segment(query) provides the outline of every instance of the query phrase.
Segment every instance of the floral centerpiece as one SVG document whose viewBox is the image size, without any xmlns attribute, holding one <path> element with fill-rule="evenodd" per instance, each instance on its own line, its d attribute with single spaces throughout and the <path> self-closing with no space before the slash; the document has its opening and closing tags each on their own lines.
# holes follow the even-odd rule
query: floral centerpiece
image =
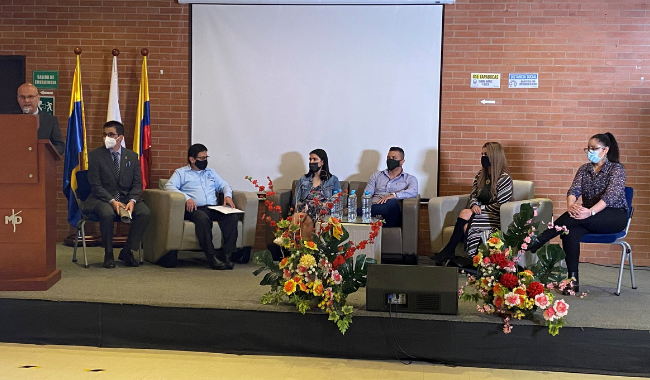
<svg viewBox="0 0 650 380">
<path fill-rule="evenodd" d="M 353 306 L 347 304 L 347 296 L 366 286 L 367 266 L 376 261 L 361 254 L 354 256 L 356 251 L 365 249 L 378 235 L 383 222 L 377 221 L 370 224 L 371 230 L 368 239 L 355 243 L 349 240 L 349 235 L 339 219 L 329 216 L 329 212 L 340 199 L 340 194 L 330 202 L 315 202 L 320 218 L 314 222 L 315 228 L 310 236 L 301 236 L 301 227 L 302 219 L 289 217 L 276 222 L 266 214 L 262 217 L 270 226 L 275 227 L 275 243 L 283 248 L 286 256 L 278 263 L 274 262 L 271 252 L 267 250 L 254 254 L 254 262 L 263 265 L 253 273 L 257 275 L 267 271 L 259 285 L 271 286 L 270 291 L 263 295 L 261 300 L 263 304 L 278 304 L 284 300 L 294 305 L 303 314 L 313 308 L 319 308 L 329 315 L 329 319 L 335 323 L 343 335 L 352 321 Z M 272 181 L 267 177 L 269 181 L 265 206 L 269 212 L 281 213 L 281 207 L 273 204 L 269 198 L 274 194 Z M 262 192 L 266 189 L 250 177 L 246 177 Z"/>
<path fill-rule="evenodd" d="M 565 325 L 564 317 L 568 314 L 569 304 L 562 299 L 556 299 L 553 289 L 564 289 L 570 280 L 561 280 L 567 269 L 557 265 L 566 256 L 558 244 L 546 246 L 537 251 L 538 262 L 530 268 L 522 268 L 518 264 L 520 258 L 530 244 L 536 239 L 539 222 L 533 222 L 533 218 L 537 215 L 537 210 L 527 204 L 523 204 L 519 213 L 514 216 L 513 222 L 506 233 L 498 231 L 490 235 L 486 242 L 479 247 L 479 251 L 472 261 L 477 269 L 477 276 L 469 275 L 467 283 L 458 291 L 461 299 L 478 303 L 477 308 L 480 313 L 493 313 L 502 317 L 504 322 L 503 332 L 508 333 L 513 329 L 510 323 L 512 318 L 533 320 L 537 312 L 540 311 L 550 334 L 554 336 L 558 334 L 561 327 Z M 555 226 L 551 223 L 548 228 L 557 228 L 568 234 L 566 227 Z"/>
</svg>

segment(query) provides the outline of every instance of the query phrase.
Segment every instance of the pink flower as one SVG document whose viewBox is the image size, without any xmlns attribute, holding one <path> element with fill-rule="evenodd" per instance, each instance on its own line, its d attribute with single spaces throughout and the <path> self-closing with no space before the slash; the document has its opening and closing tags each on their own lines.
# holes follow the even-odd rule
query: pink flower
<svg viewBox="0 0 650 380">
<path fill-rule="evenodd" d="M 549 305 L 549 299 L 547 295 L 543 293 L 541 293 L 536 296 L 535 297 L 535 305 L 540 308 L 542 309 L 546 309 Z"/>
<path fill-rule="evenodd" d="M 286 280 L 290 279 L 292 276 L 292 275 L 290 271 L 286 269 L 284 269 L 283 274 L 283 278 Z"/>
<path fill-rule="evenodd" d="M 554 228 L 554 226 L 553 222 L 549 222 L 547 225 L 548 228 L 551 229 L 549 228 Z"/>
<path fill-rule="evenodd" d="M 557 319 L 558 319 L 555 309 L 553 307 L 549 307 L 543 312 L 543 316 L 545 320 L 549 321 L 553 321 Z"/>
<path fill-rule="evenodd" d="M 525 243 L 522 243 L 521 247 L 524 251 L 525 250 L 528 248 L 528 245 Z"/>
<path fill-rule="evenodd" d="M 536 229 L 533 225 L 531 228 L 531 231 L 536 231 Z M 532 236 L 532 232 L 528 235 L 531 236 Z"/>
<path fill-rule="evenodd" d="M 563 299 L 559 300 L 556 300 L 553 307 L 555 310 L 558 317 L 559 318 L 561 318 L 567 315 L 569 306 Z"/>
<path fill-rule="evenodd" d="M 299 273 L 304 274 L 307 272 L 308 269 L 309 268 L 301 264 L 299 266 L 298 264 L 297 270 Z"/>
<path fill-rule="evenodd" d="M 512 326 L 508 323 L 506 324 L 504 324 L 503 331 L 505 334 L 509 334 L 511 332 L 512 328 Z"/>
<path fill-rule="evenodd" d="M 538 216 L 538 212 L 537 209 L 534 209 L 534 215 L 535 217 Z"/>
<path fill-rule="evenodd" d="M 531 241 L 531 240 L 530 236 L 528 236 L 524 238 L 524 242 L 529 244 Z"/>
<path fill-rule="evenodd" d="M 528 219 L 530 220 L 527 220 L 526 224 L 531 224 L 532 223 L 532 219 Z"/>
<path fill-rule="evenodd" d="M 342 280 L 342 277 L 338 271 L 339 270 L 333 270 L 331 274 L 332 279 L 335 283 L 336 284 L 340 284 Z"/>
<path fill-rule="evenodd" d="M 508 272 L 516 272 L 516 268 L 515 263 L 514 261 L 508 261 L 507 266 L 503 269 Z M 515 260 L 518 260 L 518 258 L 515 258 Z"/>
<path fill-rule="evenodd" d="M 560 226 L 555 226 L 556 231 L 562 231 L 562 227 Z"/>
<path fill-rule="evenodd" d="M 484 267 L 489 265 L 490 264 L 490 260 L 489 257 L 484 257 L 482 261 L 482 266 L 484 266 Z"/>
<path fill-rule="evenodd" d="M 506 294 L 504 298 L 507 306 L 518 306 L 521 304 L 521 300 L 520 295 L 513 293 L 515 292 L 511 292 L 507 294 Z"/>
</svg>

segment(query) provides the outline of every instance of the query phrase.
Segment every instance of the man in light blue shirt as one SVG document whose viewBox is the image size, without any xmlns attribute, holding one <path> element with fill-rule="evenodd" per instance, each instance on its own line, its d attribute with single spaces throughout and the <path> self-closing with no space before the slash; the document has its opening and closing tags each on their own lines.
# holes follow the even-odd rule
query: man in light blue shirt
<svg viewBox="0 0 650 380">
<path fill-rule="evenodd" d="M 403 171 L 402 166 L 405 162 L 403 149 L 399 147 L 390 147 L 387 157 L 387 169 L 376 172 L 370 177 L 365 190 L 373 195 L 372 202 L 372 215 L 375 216 L 381 215 L 385 220 L 384 227 L 395 227 L 401 225 L 401 210 L 398 201 L 400 199 L 417 197 L 418 191 L 418 183 L 417 178 Z"/>
<path fill-rule="evenodd" d="M 235 207 L 232 198 L 232 187 L 225 181 L 211 168 L 207 168 L 208 160 L 207 148 L 201 144 L 193 144 L 188 151 L 188 165 L 176 170 L 165 186 L 165 190 L 182 193 L 186 197 L 185 219 L 192 221 L 195 225 L 195 230 L 198 241 L 208 260 L 210 267 L 217 270 L 233 269 L 234 265 L 231 260 L 231 256 L 236 250 L 238 215 L 234 214 L 224 214 L 207 207 L 217 205 L 217 192 L 224 193 L 224 206 Z M 213 220 L 218 223 L 224 239 L 223 250 L 218 255 L 213 244 L 212 224 Z"/>
</svg>

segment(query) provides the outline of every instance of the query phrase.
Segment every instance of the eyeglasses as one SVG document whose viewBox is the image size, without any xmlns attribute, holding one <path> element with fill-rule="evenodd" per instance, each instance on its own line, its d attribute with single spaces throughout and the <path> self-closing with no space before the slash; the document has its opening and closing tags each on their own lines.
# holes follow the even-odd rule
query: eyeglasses
<svg viewBox="0 0 650 380">
<path fill-rule="evenodd" d="M 206 161 L 209 157 L 210 156 L 206 156 L 204 157 L 196 157 L 195 159 L 198 161 Z"/>
<path fill-rule="evenodd" d="M 120 136 L 116 133 L 110 132 L 112 133 L 102 133 L 102 137 L 118 138 L 116 137 Z"/>
<path fill-rule="evenodd" d="M 598 151 L 600 149 L 604 149 L 604 147 L 599 147 L 593 148 L 587 147 L 589 148 L 583 148 L 583 150 L 585 153 L 594 152 Z"/>
<path fill-rule="evenodd" d="M 40 95 L 26 95 L 28 96 L 22 95 L 18 95 L 18 99 L 23 100 L 32 100 L 38 97 Z"/>
</svg>

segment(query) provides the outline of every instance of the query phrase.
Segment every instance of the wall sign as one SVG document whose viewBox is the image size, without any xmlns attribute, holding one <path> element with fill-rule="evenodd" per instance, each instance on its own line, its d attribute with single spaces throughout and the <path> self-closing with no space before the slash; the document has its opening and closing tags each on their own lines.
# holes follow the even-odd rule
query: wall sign
<svg viewBox="0 0 650 380">
<path fill-rule="evenodd" d="M 57 89 L 59 81 L 59 71 L 33 71 L 33 85 L 37 87 L 39 90 L 44 89 Z"/>
<path fill-rule="evenodd" d="M 509 74 L 509 78 L 508 82 L 509 88 L 538 88 L 538 73 L 519 73 L 513 74 Z"/>
<path fill-rule="evenodd" d="M 471 73 L 471 88 L 500 88 L 500 73 Z"/>
</svg>

